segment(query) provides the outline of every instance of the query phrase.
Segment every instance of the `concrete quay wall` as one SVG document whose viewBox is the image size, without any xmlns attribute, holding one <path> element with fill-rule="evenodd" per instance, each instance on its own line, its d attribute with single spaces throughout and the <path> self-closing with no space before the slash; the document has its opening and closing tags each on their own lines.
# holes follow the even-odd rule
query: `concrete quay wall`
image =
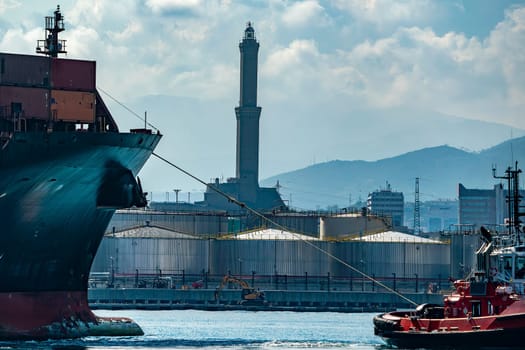
<svg viewBox="0 0 525 350">
<path fill-rule="evenodd" d="M 301 290 L 294 291 L 270 290 L 264 291 L 265 297 L 265 303 L 241 303 L 241 289 L 235 289 L 222 290 L 217 294 L 215 289 L 199 289 L 185 290 L 136 288 L 131 289 L 119 288 L 96 288 L 88 290 L 88 300 L 92 309 L 148 309 L 152 310 L 171 309 L 233 310 L 246 309 L 265 311 L 279 310 L 300 311 L 376 312 L 381 312 L 401 308 L 415 308 L 412 304 L 395 294 L 384 292 L 330 291 L 309 291 Z M 442 304 L 443 294 L 410 293 L 403 295 L 418 304 L 427 303 Z"/>
</svg>

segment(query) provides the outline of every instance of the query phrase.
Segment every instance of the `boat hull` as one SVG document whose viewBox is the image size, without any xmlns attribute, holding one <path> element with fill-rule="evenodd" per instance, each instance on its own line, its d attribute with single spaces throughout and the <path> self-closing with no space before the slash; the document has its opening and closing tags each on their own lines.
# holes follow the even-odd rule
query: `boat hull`
<svg viewBox="0 0 525 350">
<path fill-rule="evenodd" d="M 466 348 L 470 349 L 479 348 L 523 348 L 523 333 L 525 329 L 495 329 L 491 330 L 486 330 L 433 333 L 414 333 L 397 331 L 381 336 L 387 344 L 400 348 Z"/>
<path fill-rule="evenodd" d="M 30 340 L 49 339 L 72 338 L 88 336 L 110 336 L 114 335 L 125 336 L 143 335 L 142 329 L 134 322 L 127 318 L 101 318 L 93 314 L 87 303 L 87 292 L 46 292 L 0 293 L 0 303 L 2 311 L 0 315 L 0 340 Z"/>
<path fill-rule="evenodd" d="M 481 317 L 459 318 L 428 319 L 405 316 L 400 317 L 398 312 L 377 315 L 374 319 L 374 333 L 382 338 L 387 344 L 401 348 L 482 348 L 523 347 L 523 340 L 522 336 L 525 331 L 525 313 L 510 313 L 503 315 Z"/>
<path fill-rule="evenodd" d="M 122 329 L 123 334 L 129 334 L 125 330 L 131 321 L 109 322 L 94 315 L 87 304 L 87 290 L 90 267 L 111 217 L 116 209 L 135 205 L 140 187 L 135 180 L 136 175 L 150 156 L 160 139 L 160 135 L 117 133 L 55 132 L 51 133 L 35 132 L 15 134 L 3 147 L 0 153 L 0 218 L 2 225 L 0 235 L 0 339 L 28 338 L 32 339 L 72 337 L 90 335 L 97 329 L 101 333 L 110 323 Z M 135 330 L 135 335 L 142 332 Z"/>
</svg>

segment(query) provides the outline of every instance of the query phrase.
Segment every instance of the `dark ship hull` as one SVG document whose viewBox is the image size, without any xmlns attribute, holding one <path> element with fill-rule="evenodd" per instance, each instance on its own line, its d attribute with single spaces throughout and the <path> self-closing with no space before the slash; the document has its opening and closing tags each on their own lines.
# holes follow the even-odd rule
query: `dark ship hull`
<svg viewBox="0 0 525 350">
<path fill-rule="evenodd" d="M 106 228 L 115 210 L 137 204 L 139 187 L 135 181 L 135 177 L 150 155 L 160 139 L 160 135 L 143 134 L 68 132 L 14 133 L 4 145 L 0 153 L 0 275 L 0 338 L 39 338 L 79 336 L 92 334 L 103 321 L 94 316 L 87 305 L 87 286 L 90 267 Z"/>
<path fill-rule="evenodd" d="M 106 105 L 96 89 L 96 62 L 57 58 L 59 54 L 65 53 L 65 41 L 57 37 L 64 29 L 63 17 L 58 6 L 53 16 L 45 18 L 46 39 L 37 41 L 37 53 L 46 55 L 40 56 L 0 53 L 0 339 L 37 339 L 78 337 L 92 335 L 139 335 L 143 333 L 139 326 L 129 319 L 96 317 L 87 304 L 88 277 L 93 260 L 107 226 L 116 209 L 147 205 L 140 183 L 135 180 L 137 174 L 154 150 L 162 136 L 144 128 L 127 133 L 121 133 Z"/>
</svg>

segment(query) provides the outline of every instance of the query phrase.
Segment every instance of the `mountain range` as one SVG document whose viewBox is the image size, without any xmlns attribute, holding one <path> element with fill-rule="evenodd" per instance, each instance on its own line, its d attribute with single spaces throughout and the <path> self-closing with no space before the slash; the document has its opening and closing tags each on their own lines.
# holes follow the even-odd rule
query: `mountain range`
<svg viewBox="0 0 525 350">
<path fill-rule="evenodd" d="M 313 165 L 297 170 L 276 175 L 261 181 L 262 186 L 275 186 L 278 181 L 281 195 L 292 208 L 313 210 L 336 206 L 341 207 L 351 206 L 356 202 L 365 201 L 369 193 L 381 189 L 385 189 L 389 183 L 393 191 L 403 192 L 406 202 L 414 201 L 415 179 L 419 178 L 420 201 L 427 201 L 445 199 L 456 199 L 459 182 L 468 188 L 490 189 L 501 180 L 494 179 L 492 170 L 495 166 L 497 175 L 504 175 L 504 171 L 516 161 L 522 169 L 525 165 L 525 137 L 518 137 L 479 152 L 470 152 L 446 145 L 426 148 L 375 161 L 356 161 L 335 160 Z M 522 177 L 520 183 L 521 188 L 524 182 Z"/>
<path fill-rule="evenodd" d="M 430 152 L 436 146 L 445 144 L 460 150 L 478 152 L 510 139 L 525 136 L 525 130 L 507 125 L 448 115 L 434 111 L 393 108 L 386 110 L 360 108 L 350 104 L 344 108 L 333 101 L 317 104 L 310 101 L 272 100 L 266 98 L 260 100 L 263 108 L 260 121 L 259 179 L 270 179 L 266 184 L 274 185 L 277 179 L 281 179 L 282 190 L 287 201 L 292 194 L 292 204 L 315 208 L 319 205 L 348 205 L 350 193 L 352 202 L 389 182 L 397 189 L 408 193 L 413 192 L 414 177 L 421 177 L 421 190 L 438 197 L 455 197 L 456 185 L 449 189 L 444 185 L 436 191 L 429 191 L 435 175 L 412 171 L 395 178 L 395 172 L 382 165 L 396 160 L 398 155 L 425 148 Z M 236 175 L 236 143 L 235 90 L 231 99 L 210 100 L 164 95 L 148 95 L 125 103 L 126 109 L 108 97 L 107 102 L 122 130 L 143 127 L 144 123 L 137 118 L 142 112 L 131 115 L 128 110 L 143 111 L 147 107 L 148 122 L 154 124 L 165 135 L 155 152 L 205 181 L 212 181 L 216 178 L 225 180 Z M 177 188 L 185 192 L 192 192 L 192 199 L 202 196 L 204 186 L 181 172 L 174 171 L 152 156 L 140 174 L 143 186 L 151 193 L 158 194 L 157 200 L 165 200 L 167 191 Z M 339 174 L 329 176 L 319 169 L 319 184 L 299 178 L 297 185 L 283 180 L 289 177 L 294 180 L 294 169 L 301 173 L 311 165 L 316 169 L 326 167 Z M 334 184 L 322 183 L 331 177 L 342 179 Z M 346 165 L 333 159 L 357 161 L 351 165 Z M 363 173 L 353 168 L 358 164 L 363 164 Z M 450 171 L 455 171 L 448 163 L 443 165 Z M 432 152 L 443 152 L 440 146 Z"/>
</svg>

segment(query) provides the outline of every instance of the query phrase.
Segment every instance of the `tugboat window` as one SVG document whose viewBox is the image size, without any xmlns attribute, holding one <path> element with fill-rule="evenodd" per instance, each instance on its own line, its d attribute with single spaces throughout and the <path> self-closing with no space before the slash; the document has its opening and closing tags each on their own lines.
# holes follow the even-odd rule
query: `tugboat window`
<svg viewBox="0 0 525 350">
<path fill-rule="evenodd" d="M 502 265 L 501 268 L 502 273 L 504 273 L 506 279 L 509 280 L 512 276 L 513 275 L 512 273 L 513 257 L 511 256 L 505 256 L 500 260 Z"/>
<path fill-rule="evenodd" d="M 472 307 L 472 316 L 475 317 L 481 316 L 481 306 L 479 301 L 473 301 L 475 300 L 471 301 Z"/>
</svg>

